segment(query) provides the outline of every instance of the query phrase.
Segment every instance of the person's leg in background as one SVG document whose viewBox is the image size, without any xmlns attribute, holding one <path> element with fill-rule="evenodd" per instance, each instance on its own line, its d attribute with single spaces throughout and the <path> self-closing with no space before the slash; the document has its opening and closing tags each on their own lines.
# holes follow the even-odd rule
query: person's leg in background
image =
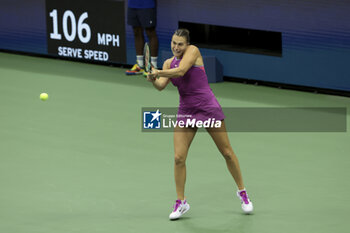
<svg viewBox="0 0 350 233">
<path fill-rule="evenodd" d="M 158 56 L 158 49 L 159 45 L 158 42 L 158 38 L 157 36 L 155 27 L 150 27 L 152 28 L 146 28 L 146 33 L 148 38 L 150 42 L 151 60 L 152 66 L 156 68 L 158 68 L 157 64 Z"/>
<path fill-rule="evenodd" d="M 129 75 L 141 74 L 144 72 L 143 69 L 144 64 L 143 57 L 143 48 L 145 41 L 143 29 L 142 25 L 139 19 L 139 15 L 142 10 L 133 8 L 128 8 L 127 15 L 127 21 L 128 25 L 131 25 L 133 29 L 135 45 L 136 55 L 136 63 L 131 69 L 126 71 L 126 74 Z"/>
</svg>

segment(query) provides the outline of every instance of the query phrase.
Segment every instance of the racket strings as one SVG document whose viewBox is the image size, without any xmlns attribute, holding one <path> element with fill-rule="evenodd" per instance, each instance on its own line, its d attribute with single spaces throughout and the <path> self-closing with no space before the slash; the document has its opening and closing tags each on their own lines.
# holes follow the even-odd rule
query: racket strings
<svg viewBox="0 0 350 233">
<path fill-rule="evenodd" d="M 144 63 L 146 72 L 149 72 L 151 69 L 150 52 L 150 50 L 148 44 L 146 43 L 144 47 Z"/>
</svg>

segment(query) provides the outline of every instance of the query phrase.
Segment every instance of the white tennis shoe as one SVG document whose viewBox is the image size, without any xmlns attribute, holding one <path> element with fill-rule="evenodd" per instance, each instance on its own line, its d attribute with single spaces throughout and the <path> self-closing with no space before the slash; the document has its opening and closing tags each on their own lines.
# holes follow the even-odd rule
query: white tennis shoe
<svg viewBox="0 0 350 233">
<path fill-rule="evenodd" d="M 243 212 L 247 214 L 251 214 L 253 211 L 253 203 L 251 202 L 245 189 L 244 190 L 238 191 L 237 190 L 237 195 L 240 199 L 241 201 L 241 205 Z"/>
<path fill-rule="evenodd" d="M 176 200 L 176 202 L 174 206 L 173 205 L 173 210 L 169 217 L 170 220 L 174 220 L 178 219 L 190 209 L 190 205 L 188 204 L 186 200 L 182 201 L 180 200 Z"/>
</svg>

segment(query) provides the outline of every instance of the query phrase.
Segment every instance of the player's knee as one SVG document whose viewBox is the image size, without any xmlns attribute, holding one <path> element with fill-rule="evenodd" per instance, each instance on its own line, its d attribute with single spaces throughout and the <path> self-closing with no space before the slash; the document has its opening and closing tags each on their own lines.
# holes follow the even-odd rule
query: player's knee
<svg viewBox="0 0 350 233">
<path fill-rule="evenodd" d="M 234 153 L 232 149 L 230 148 L 225 148 L 220 151 L 225 160 L 229 161 L 233 160 Z"/>
<path fill-rule="evenodd" d="M 175 159 L 174 157 L 175 163 L 175 165 L 179 166 L 184 165 L 186 160 L 184 155 L 176 154 L 175 155 Z"/>
</svg>

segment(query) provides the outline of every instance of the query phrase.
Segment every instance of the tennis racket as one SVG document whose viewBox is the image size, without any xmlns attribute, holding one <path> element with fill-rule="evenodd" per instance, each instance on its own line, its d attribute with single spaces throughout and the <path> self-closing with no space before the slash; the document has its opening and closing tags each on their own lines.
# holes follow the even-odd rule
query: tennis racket
<svg viewBox="0 0 350 233">
<path fill-rule="evenodd" d="M 151 61 L 150 49 L 148 43 L 146 42 L 144 46 L 144 61 L 145 71 L 148 73 L 150 73 L 152 68 Z"/>
</svg>

